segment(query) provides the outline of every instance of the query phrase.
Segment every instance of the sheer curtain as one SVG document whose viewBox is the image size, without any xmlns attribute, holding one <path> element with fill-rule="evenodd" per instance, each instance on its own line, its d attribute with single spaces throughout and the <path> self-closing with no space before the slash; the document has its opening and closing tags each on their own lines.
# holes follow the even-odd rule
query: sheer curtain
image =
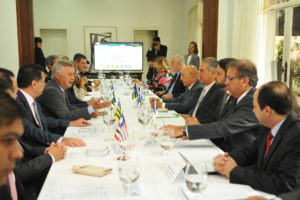
<svg viewBox="0 0 300 200">
<path fill-rule="evenodd" d="M 196 5 L 191 8 L 188 15 L 189 24 L 188 29 L 188 41 L 195 41 L 198 45 L 199 52 L 198 54 L 201 60 L 202 58 L 202 37 L 203 19 L 203 0 L 199 0 L 196 4 Z"/>
</svg>

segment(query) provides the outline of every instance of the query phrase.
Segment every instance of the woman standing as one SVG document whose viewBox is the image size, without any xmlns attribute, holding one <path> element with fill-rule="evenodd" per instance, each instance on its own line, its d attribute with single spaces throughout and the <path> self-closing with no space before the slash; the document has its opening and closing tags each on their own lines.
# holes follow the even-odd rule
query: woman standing
<svg viewBox="0 0 300 200">
<path fill-rule="evenodd" d="M 199 69 L 200 60 L 198 54 L 197 56 L 198 52 L 198 48 L 197 43 L 192 41 L 193 42 L 190 42 L 188 50 L 189 54 L 186 55 L 186 59 L 187 65 L 193 65 Z"/>
<path fill-rule="evenodd" d="M 157 57 L 155 60 L 154 65 L 157 71 L 155 78 L 154 76 L 153 84 L 154 92 L 165 90 L 169 85 L 171 82 L 170 78 L 171 80 L 170 66 L 166 58 L 167 57 L 160 56 L 162 57 Z"/>
<path fill-rule="evenodd" d="M 46 62 L 45 62 L 46 60 L 43 53 L 42 48 L 41 50 L 42 44 L 42 39 L 40 37 L 36 37 L 34 38 L 35 40 L 35 63 L 41 65 L 43 68 L 44 69 L 46 70 L 46 66 L 45 68 Z"/>
</svg>

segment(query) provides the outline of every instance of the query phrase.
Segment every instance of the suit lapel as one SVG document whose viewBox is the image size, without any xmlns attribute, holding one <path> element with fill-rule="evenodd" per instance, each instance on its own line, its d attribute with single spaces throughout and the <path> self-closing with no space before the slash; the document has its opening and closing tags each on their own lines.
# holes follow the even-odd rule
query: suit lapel
<svg viewBox="0 0 300 200">
<path fill-rule="evenodd" d="M 32 113 L 32 111 L 29 105 L 27 100 L 21 91 L 18 91 L 18 96 L 20 99 L 20 100 L 25 108 L 27 113 L 28 113 L 28 116 L 32 122 L 33 121 L 37 126 L 37 124 L 34 117 L 34 113 Z"/>
<path fill-rule="evenodd" d="M 263 159 L 263 170 L 266 168 L 269 161 L 275 152 L 275 151 L 280 144 L 282 140 L 282 138 L 286 132 L 287 132 L 289 128 L 293 123 L 295 117 L 293 113 L 289 115 L 281 126 L 272 142 L 271 146 L 270 147 L 268 155 Z M 264 142 L 264 147 L 266 148 L 266 136 Z M 263 150 L 263 156 L 264 158 L 265 150 L 265 149 L 261 149 Z"/>
<path fill-rule="evenodd" d="M 211 94 L 215 89 L 217 87 L 215 82 L 214 84 L 205 95 L 200 103 L 200 104 L 198 108 L 198 111 L 199 109 L 211 95 Z"/>
</svg>

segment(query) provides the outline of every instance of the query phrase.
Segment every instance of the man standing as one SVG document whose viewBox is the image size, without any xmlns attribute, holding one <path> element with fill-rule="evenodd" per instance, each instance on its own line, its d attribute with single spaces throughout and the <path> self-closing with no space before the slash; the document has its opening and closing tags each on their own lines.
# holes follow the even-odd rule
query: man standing
<svg viewBox="0 0 300 200">
<path fill-rule="evenodd" d="M 181 77 L 181 72 L 182 70 L 185 66 L 185 60 L 183 55 L 177 54 L 173 56 L 171 61 L 171 65 L 173 69 L 174 75 L 172 81 L 166 91 L 160 91 L 155 94 L 159 96 L 160 96 L 164 99 L 166 99 L 175 98 L 179 96 L 185 91 L 185 87 L 180 77 Z"/>
<path fill-rule="evenodd" d="M 150 49 L 147 52 L 146 56 L 147 58 L 151 56 L 155 55 L 155 57 L 159 57 L 161 56 L 166 57 L 167 55 L 167 46 L 161 44 L 161 42 L 160 37 L 154 37 L 153 40 L 153 42 Z"/>
<path fill-rule="evenodd" d="M 245 184 L 259 190 L 277 195 L 283 193 L 288 192 L 299 187 L 300 181 L 300 139 L 299 135 L 300 131 L 300 120 L 292 111 L 292 100 L 291 93 L 285 84 L 274 81 L 264 85 L 255 92 L 253 102 L 254 107 L 253 111 L 260 123 L 269 128 L 262 134 L 260 134 L 256 140 L 240 149 L 235 149 L 223 155 L 219 155 L 214 158 L 214 163 L 215 170 L 229 178 L 231 183 Z"/>
</svg>

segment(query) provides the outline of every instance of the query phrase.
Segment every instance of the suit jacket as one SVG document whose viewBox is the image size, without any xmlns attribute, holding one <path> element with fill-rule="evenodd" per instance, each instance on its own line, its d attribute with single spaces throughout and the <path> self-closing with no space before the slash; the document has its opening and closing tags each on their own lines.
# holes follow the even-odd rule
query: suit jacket
<svg viewBox="0 0 300 200">
<path fill-rule="evenodd" d="M 196 114 L 196 116 L 198 120 L 201 124 L 203 124 L 216 121 L 216 109 L 218 102 L 221 97 L 223 97 L 224 90 L 223 90 L 216 85 L 216 83 L 214 83 L 212 87 L 210 89 L 205 95 L 197 109 Z M 196 102 L 191 108 L 188 113 L 189 113 L 191 116 L 196 106 L 198 100 L 197 98 Z M 200 93 L 199 97 L 201 95 Z"/>
<path fill-rule="evenodd" d="M 51 80 L 52 72 L 53 71 L 49 71 L 45 79 L 46 84 L 49 80 Z"/>
<path fill-rule="evenodd" d="M 175 110 L 176 112 L 185 114 L 190 110 L 191 106 L 192 106 L 196 103 L 199 96 L 202 90 L 202 86 L 203 87 L 199 80 L 197 80 L 194 84 L 191 89 L 186 88 L 185 92 L 183 93 L 179 96 L 175 98 L 168 99 L 164 99 L 163 102 L 167 104 L 164 106 L 170 110 Z"/>
<path fill-rule="evenodd" d="M 283 193 L 288 192 L 300 186 L 300 136 L 299 138 L 300 130 L 300 119 L 292 112 L 285 120 L 279 129 L 271 144 L 268 155 L 265 158 L 265 153 L 267 140 L 268 130 L 263 133 L 253 142 L 249 145 L 243 148 L 234 150 L 229 155 L 237 162 L 238 166 L 231 171 L 230 176 L 230 182 L 235 183 L 246 184 L 256 189 L 277 195 Z"/>
<path fill-rule="evenodd" d="M 300 198 L 300 188 L 299 188 L 297 189 L 296 189 L 290 192 L 279 195 L 279 197 L 283 200 L 299 200 Z"/>
<path fill-rule="evenodd" d="M 18 200 L 28 200 L 28 199 L 25 194 L 25 190 L 23 184 L 19 181 L 17 177 L 16 178 L 15 180 L 18 197 Z M 0 200 L 9 200 L 13 199 L 11 197 L 9 185 L 8 183 L 0 187 Z"/>
<path fill-rule="evenodd" d="M 234 148 L 238 148 L 248 144 L 253 141 L 256 137 L 258 132 L 262 127 L 259 123 L 253 112 L 253 95 L 255 91 L 255 88 L 252 88 L 239 103 L 235 105 L 234 109 L 222 119 L 218 121 L 201 125 L 195 125 L 187 127 L 189 139 L 191 140 L 196 139 L 209 139 L 224 138 L 223 143 L 218 145 L 222 150 L 226 151 L 230 151 Z"/>
<path fill-rule="evenodd" d="M 200 61 L 200 59 L 198 55 L 194 54 L 193 54 L 189 63 L 186 64 L 189 65 L 193 65 L 199 69 Z M 188 59 L 189 54 L 187 54 L 186 57 L 186 61 L 187 63 Z"/>
<path fill-rule="evenodd" d="M 41 48 L 37 48 L 36 46 L 35 51 L 35 63 L 41 65 L 44 70 L 46 70 L 46 60 L 44 56 L 43 52 Z"/>
<path fill-rule="evenodd" d="M 24 131 L 24 133 L 22 137 L 24 141 L 34 146 L 40 145 L 44 146 L 48 146 L 51 142 L 55 142 L 63 135 L 51 132 L 54 130 L 55 131 L 64 132 L 67 127 L 68 127 L 70 122 L 69 120 L 65 120 L 55 119 L 50 117 L 46 117 L 43 113 L 41 108 L 37 101 L 37 104 L 38 110 L 43 129 L 40 128 L 37 124 L 26 98 L 25 97 L 21 91 L 18 91 L 18 94 L 17 101 L 22 107 L 26 112 L 26 118 L 23 119 Z"/>
<path fill-rule="evenodd" d="M 26 190 L 26 195 L 28 199 L 36 199 L 44 182 L 50 168 L 53 162 L 51 157 L 49 154 L 45 154 L 45 147 L 32 147 L 19 139 L 19 142 L 22 147 L 24 154 L 23 159 L 16 161 L 16 166 L 14 170 L 15 176 L 21 181 L 24 186 Z"/>
<path fill-rule="evenodd" d="M 67 89 L 66 92 L 68 98 L 71 105 L 75 107 L 80 108 L 88 107 L 88 103 L 84 101 L 82 101 L 76 97 L 74 90 L 74 89 L 75 88 L 71 87 Z"/>
<path fill-rule="evenodd" d="M 71 105 L 68 99 L 67 95 L 64 94 L 64 93 L 55 80 L 50 80 L 47 84 L 42 94 L 38 99 L 38 100 L 45 110 L 48 115 L 59 119 L 76 120 L 80 118 L 88 119 L 92 118 L 88 112 L 88 108 L 87 107 L 83 108 L 77 108 Z"/>
<path fill-rule="evenodd" d="M 229 113 L 231 113 L 235 106 L 237 99 L 232 96 L 229 97 L 222 110 L 221 109 L 221 105 L 224 95 L 222 98 L 222 94 L 219 99 L 218 104 L 216 110 L 216 119 L 219 120 L 227 117 Z M 225 96 L 225 92 L 224 90 L 224 94 Z"/>
<path fill-rule="evenodd" d="M 160 46 L 160 50 L 158 51 L 157 51 L 153 48 L 149 49 L 147 52 L 146 57 L 148 58 L 152 56 L 157 57 L 163 56 L 166 57 L 167 55 L 167 46 L 161 44 Z"/>
<path fill-rule="evenodd" d="M 166 91 L 167 94 L 168 92 L 171 88 L 173 84 L 175 84 L 172 91 L 173 98 L 180 96 L 183 92 L 184 93 L 186 88 L 185 87 L 182 82 L 180 78 L 181 74 L 180 72 L 177 78 L 176 76 L 176 79 L 174 79 L 174 75 L 172 81 Z"/>
</svg>

